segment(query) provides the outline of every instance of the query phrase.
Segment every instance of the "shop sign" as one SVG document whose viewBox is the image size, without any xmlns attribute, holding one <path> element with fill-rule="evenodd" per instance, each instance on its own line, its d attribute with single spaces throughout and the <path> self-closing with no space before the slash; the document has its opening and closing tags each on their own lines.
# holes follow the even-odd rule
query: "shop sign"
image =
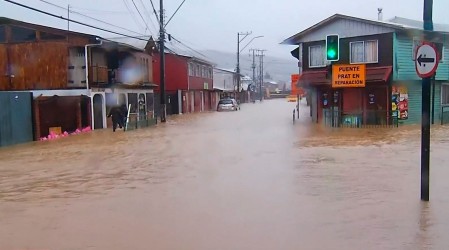
<svg viewBox="0 0 449 250">
<path fill-rule="evenodd" d="M 366 83 L 366 64 L 351 64 L 347 65 L 332 65 L 332 87 L 335 88 L 362 87 L 365 87 Z"/>
</svg>

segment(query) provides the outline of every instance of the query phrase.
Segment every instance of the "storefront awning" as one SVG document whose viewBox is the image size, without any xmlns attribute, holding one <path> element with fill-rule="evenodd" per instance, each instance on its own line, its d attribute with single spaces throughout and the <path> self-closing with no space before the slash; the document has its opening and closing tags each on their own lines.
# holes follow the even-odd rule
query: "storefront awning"
<svg viewBox="0 0 449 250">
<path fill-rule="evenodd" d="M 298 83 L 298 87 L 304 87 L 306 88 L 311 86 L 324 85 L 329 85 L 330 83 L 330 79 L 327 79 L 327 77 L 328 71 L 309 71 L 307 72 L 303 72 L 299 77 Z"/>
<path fill-rule="evenodd" d="M 387 82 L 391 75 L 392 71 L 392 66 L 387 66 L 385 67 L 374 67 L 368 68 L 367 66 L 366 73 L 366 81 L 369 82 Z"/>
</svg>

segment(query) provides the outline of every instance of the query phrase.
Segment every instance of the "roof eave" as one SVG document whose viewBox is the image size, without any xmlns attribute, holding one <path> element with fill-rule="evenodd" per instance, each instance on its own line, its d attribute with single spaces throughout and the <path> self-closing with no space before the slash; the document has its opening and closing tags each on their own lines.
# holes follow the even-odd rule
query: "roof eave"
<svg viewBox="0 0 449 250">
<path fill-rule="evenodd" d="M 339 14 L 335 14 L 331 16 L 308 28 L 284 40 L 281 44 L 288 45 L 297 45 L 301 42 L 297 41 L 302 37 L 308 34 L 318 28 L 338 18 L 347 19 L 365 22 L 377 25 L 381 25 L 387 27 L 398 30 L 403 30 L 407 29 L 399 25 L 391 24 L 383 22 L 375 21 L 372 20 L 355 17 Z"/>
</svg>

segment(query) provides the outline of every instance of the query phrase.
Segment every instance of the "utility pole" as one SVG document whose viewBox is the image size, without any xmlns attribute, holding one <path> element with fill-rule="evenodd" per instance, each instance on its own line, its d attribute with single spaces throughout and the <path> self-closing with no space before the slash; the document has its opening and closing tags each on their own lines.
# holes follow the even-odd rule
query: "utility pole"
<svg viewBox="0 0 449 250">
<path fill-rule="evenodd" d="M 264 76 L 263 75 L 263 64 L 264 52 L 267 50 L 255 50 L 258 52 L 256 56 L 259 57 L 259 81 L 260 79 L 259 86 L 259 99 L 261 103 L 263 99 L 263 95 L 262 90 Z"/>
<path fill-rule="evenodd" d="M 68 5 L 67 12 L 67 20 L 68 18 L 67 23 L 67 31 L 70 31 L 70 6 L 68 3 L 67 7 Z"/>
<path fill-rule="evenodd" d="M 237 91 L 238 97 L 237 95 L 237 100 L 240 104 L 240 83 L 241 79 L 240 74 L 240 44 L 246 37 L 252 33 L 253 32 L 238 32 L 237 35 L 237 65 L 236 69 L 237 75 Z M 240 36 L 245 36 L 241 39 L 240 40 Z"/>
<path fill-rule="evenodd" d="M 250 49 L 250 52 L 252 52 L 252 70 L 253 72 L 252 77 L 252 81 L 255 86 L 254 87 L 256 86 L 256 73 L 255 71 L 256 67 L 255 58 L 255 54 L 256 50 L 254 49 Z M 253 97 L 255 101 L 254 91 L 253 92 Z"/>
<path fill-rule="evenodd" d="M 421 201 L 429 201 L 430 168 L 430 111 L 431 107 L 430 105 L 431 83 L 431 77 L 427 77 L 422 79 L 422 112 L 421 145 Z M 424 0 L 424 10 L 423 14 L 424 28 L 425 31 L 433 31 L 433 22 L 432 18 L 433 12 L 433 0 Z"/>
<path fill-rule="evenodd" d="M 264 100 L 263 99 L 262 87 L 263 83 L 263 61 L 264 53 L 263 55 L 264 50 L 260 51 L 262 52 L 262 56 L 260 57 L 262 62 L 261 63 L 262 66 L 261 67 L 262 69 L 260 74 L 262 77 L 262 81 L 260 85 L 260 101 Z"/>
<path fill-rule="evenodd" d="M 166 122 L 166 103 L 165 82 L 165 34 L 164 21 L 164 17 L 163 0 L 160 0 L 160 35 L 159 39 L 160 47 L 160 88 L 161 94 L 160 98 L 161 110 L 161 122 Z"/>
</svg>

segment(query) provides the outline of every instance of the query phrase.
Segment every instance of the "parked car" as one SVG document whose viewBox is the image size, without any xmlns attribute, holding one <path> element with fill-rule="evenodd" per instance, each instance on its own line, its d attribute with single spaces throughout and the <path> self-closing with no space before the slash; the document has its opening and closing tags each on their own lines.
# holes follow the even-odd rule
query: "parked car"
<svg viewBox="0 0 449 250">
<path fill-rule="evenodd" d="M 220 100 L 217 106 L 217 111 L 238 111 L 240 108 L 236 100 L 232 98 L 228 98 Z"/>
</svg>

